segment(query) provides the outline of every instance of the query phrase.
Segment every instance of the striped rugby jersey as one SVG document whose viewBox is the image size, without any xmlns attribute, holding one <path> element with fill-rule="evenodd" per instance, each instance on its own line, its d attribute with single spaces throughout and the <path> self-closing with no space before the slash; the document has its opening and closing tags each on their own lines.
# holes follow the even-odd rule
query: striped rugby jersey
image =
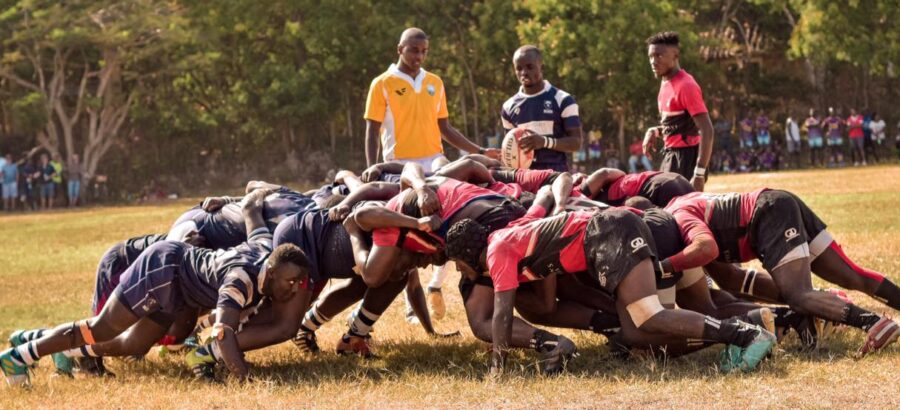
<svg viewBox="0 0 900 410">
<path fill-rule="evenodd" d="M 501 118 L 503 126 L 507 131 L 519 127 L 533 131 L 540 135 L 555 138 L 562 138 L 566 136 L 566 129 L 581 126 L 577 103 L 570 94 L 553 86 L 548 82 L 544 80 L 544 90 L 534 95 L 525 94 L 523 88 L 503 104 L 501 112 Z M 530 169 L 551 169 L 557 171 L 568 171 L 567 158 L 566 153 L 549 149 L 540 149 L 535 151 L 535 159 Z"/>
</svg>

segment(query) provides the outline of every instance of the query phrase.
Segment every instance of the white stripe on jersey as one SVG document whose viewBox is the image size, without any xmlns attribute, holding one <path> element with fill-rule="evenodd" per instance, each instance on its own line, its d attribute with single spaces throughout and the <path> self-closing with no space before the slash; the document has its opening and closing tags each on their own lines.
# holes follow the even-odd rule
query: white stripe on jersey
<svg viewBox="0 0 900 410">
<path fill-rule="evenodd" d="M 220 289 L 219 293 L 224 295 L 242 307 L 246 306 L 247 302 L 246 296 L 238 289 L 232 285 L 228 285 Z"/>
<path fill-rule="evenodd" d="M 579 111 L 578 113 L 579 108 L 577 104 L 573 103 L 568 106 L 562 111 L 561 116 L 563 118 L 567 118 L 579 115 Z"/>
<path fill-rule="evenodd" d="M 562 107 L 563 101 L 565 98 L 571 96 L 568 93 L 558 88 L 557 88 L 556 92 L 554 97 L 555 97 L 556 102 L 559 107 Z"/>
<path fill-rule="evenodd" d="M 681 115 L 689 112 L 686 110 L 676 112 L 672 111 L 661 111 L 661 114 L 663 118 L 671 117 Z"/>
<path fill-rule="evenodd" d="M 511 129 L 515 128 L 515 125 L 502 116 L 501 119 L 502 125 L 504 129 Z"/>
<path fill-rule="evenodd" d="M 520 128 L 522 128 L 533 131 L 539 135 L 550 136 L 554 135 L 554 121 L 550 120 L 543 121 L 535 121 L 524 123 L 519 125 Z"/>
</svg>

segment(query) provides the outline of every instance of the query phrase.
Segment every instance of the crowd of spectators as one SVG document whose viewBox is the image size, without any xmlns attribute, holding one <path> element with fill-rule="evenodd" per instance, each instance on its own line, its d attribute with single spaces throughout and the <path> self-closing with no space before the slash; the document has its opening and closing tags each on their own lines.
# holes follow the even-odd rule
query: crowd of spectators
<svg viewBox="0 0 900 410">
<path fill-rule="evenodd" d="M 73 154 L 65 166 L 58 154 L 51 156 L 47 151 L 36 148 L 17 156 L 10 152 L 0 155 L 0 180 L 3 208 L 5 212 L 46 210 L 61 206 L 75 207 L 81 205 L 81 184 L 84 179 L 84 169 L 77 154 Z"/>
</svg>

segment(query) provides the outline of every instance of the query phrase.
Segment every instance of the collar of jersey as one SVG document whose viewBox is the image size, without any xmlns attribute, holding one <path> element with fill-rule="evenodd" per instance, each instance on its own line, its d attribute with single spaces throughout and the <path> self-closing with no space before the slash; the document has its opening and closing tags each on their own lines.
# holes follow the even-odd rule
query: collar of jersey
<svg viewBox="0 0 900 410">
<path fill-rule="evenodd" d="M 396 63 L 394 63 L 388 68 L 388 72 L 392 75 L 400 78 L 406 81 L 412 85 L 416 93 L 420 93 L 427 71 L 421 67 L 419 73 L 415 79 L 400 70 Z"/>
<path fill-rule="evenodd" d="M 531 98 L 536 97 L 542 95 L 548 91 L 549 91 L 552 86 L 546 79 L 542 82 L 544 83 L 544 87 L 542 91 L 538 93 L 534 94 L 526 94 L 523 87 L 520 86 L 519 93 L 520 96 L 527 98 Z"/>
</svg>

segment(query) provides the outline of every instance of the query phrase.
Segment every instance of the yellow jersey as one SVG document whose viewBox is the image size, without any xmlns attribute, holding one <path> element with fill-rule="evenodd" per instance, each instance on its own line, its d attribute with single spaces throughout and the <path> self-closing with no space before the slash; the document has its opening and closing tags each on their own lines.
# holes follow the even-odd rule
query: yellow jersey
<svg viewBox="0 0 900 410">
<path fill-rule="evenodd" d="M 415 79 L 400 71 L 396 64 L 392 64 L 387 71 L 373 80 L 368 93 L 365 119 L 381 122 L 380 136 L 384 161 L 399 159 L 413 159 L 433 156 L 443 152 L 438 120 L 449 117 L 447 108 L 445 91 L 442 80 L 438 76 L 421 69 Z"/>
</svg>

